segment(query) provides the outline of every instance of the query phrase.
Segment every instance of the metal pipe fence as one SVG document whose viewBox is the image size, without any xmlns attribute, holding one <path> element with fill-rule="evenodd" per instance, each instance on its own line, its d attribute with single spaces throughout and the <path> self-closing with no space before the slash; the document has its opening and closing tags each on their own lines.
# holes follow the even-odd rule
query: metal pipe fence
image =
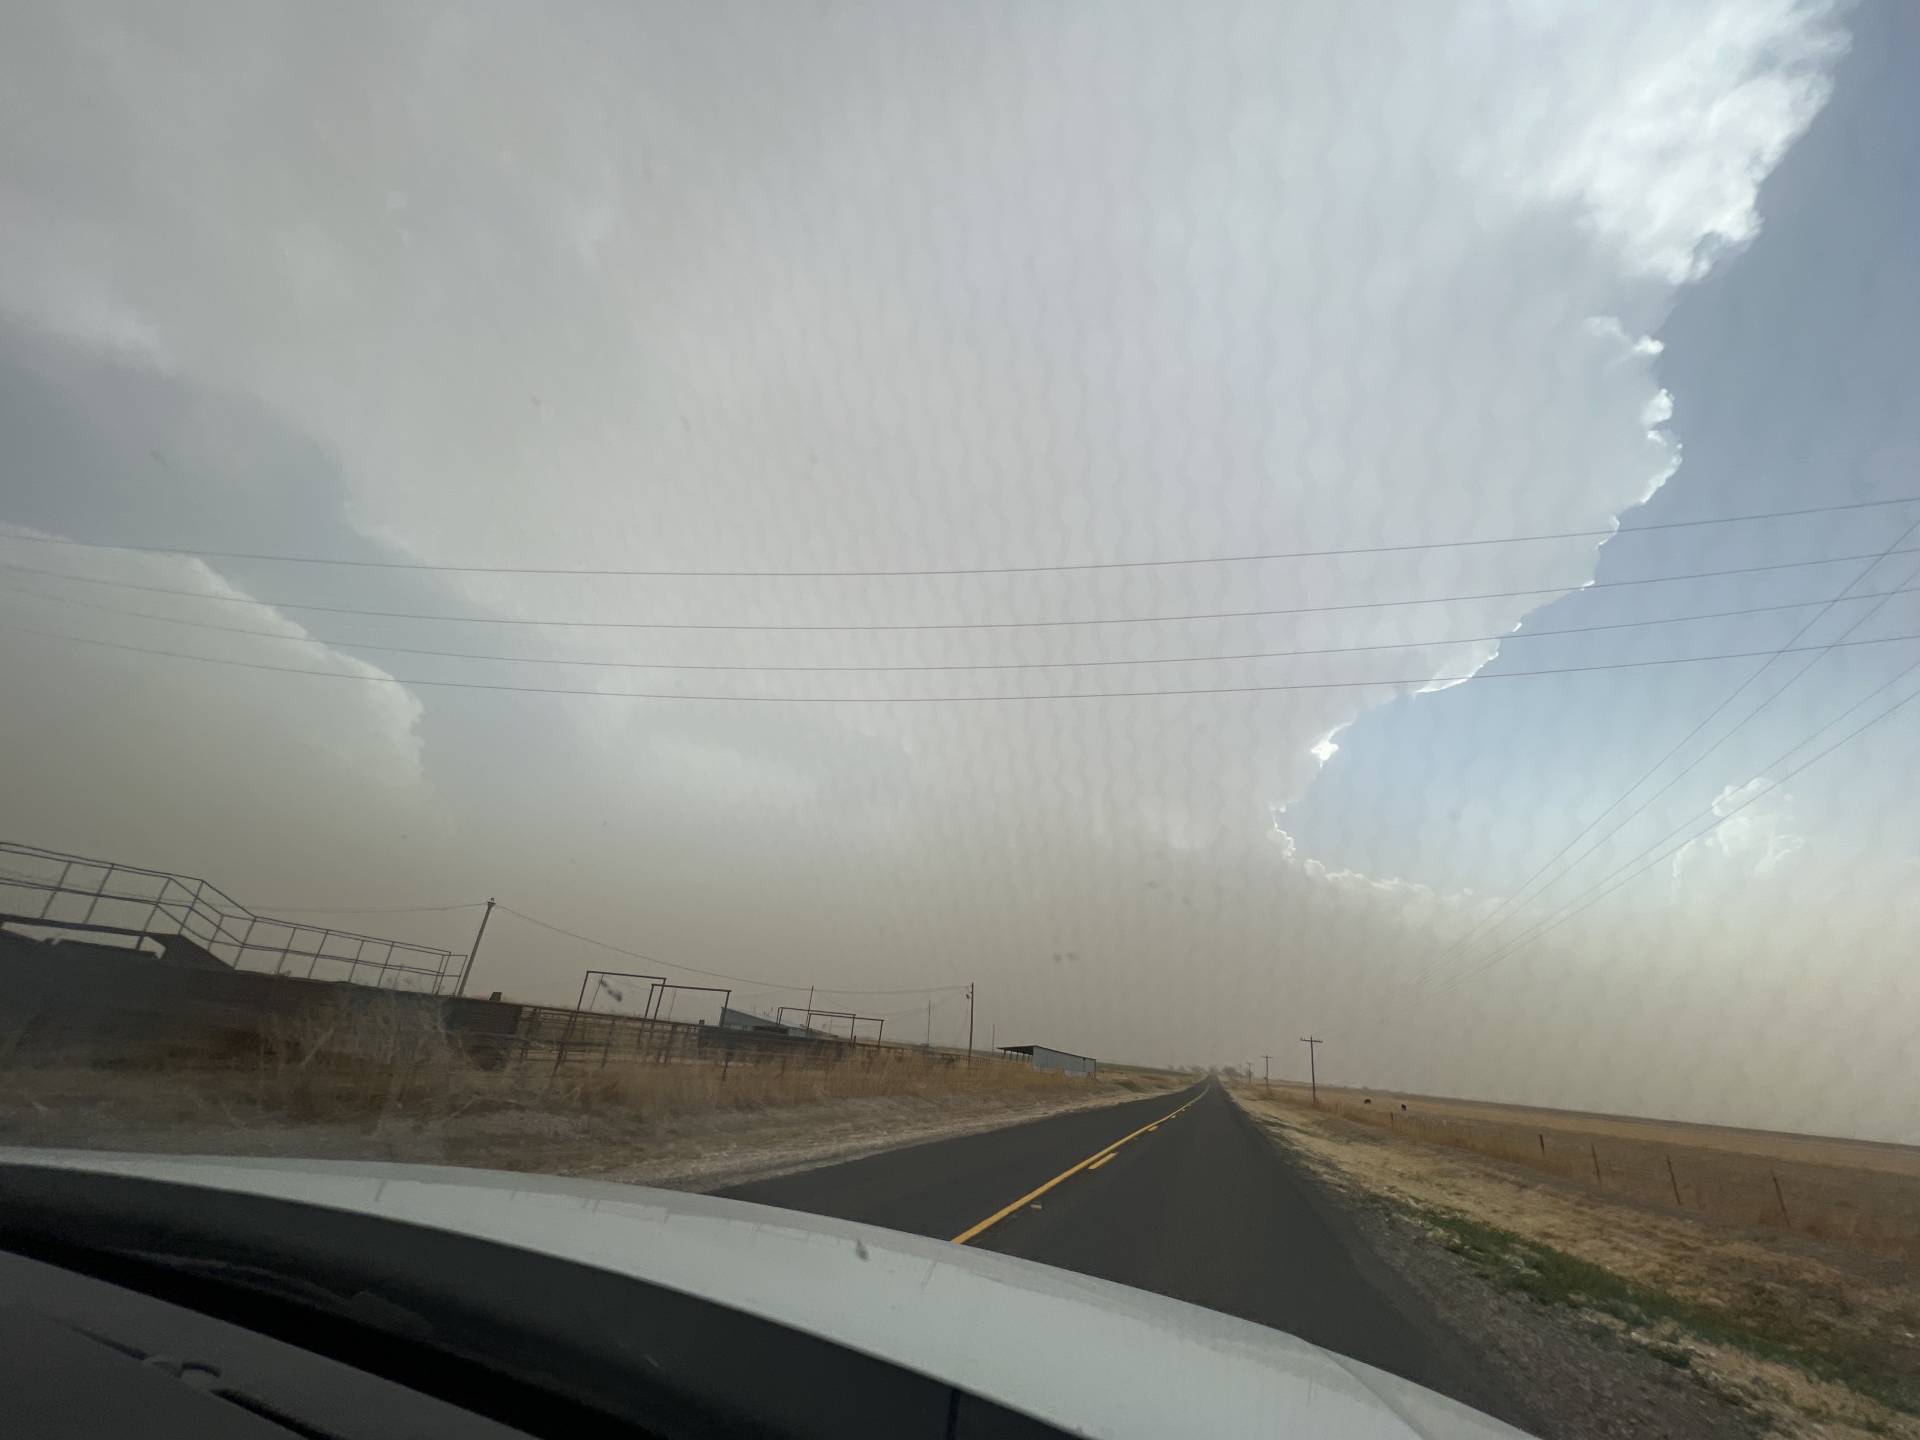
<svg viewBox="0 0 1920 1440">
<path fill-rule="evenodd" d="M 434 947 L 257 914 L 202 878 L 86 857 L 13 842 L 0 842 L 0 922 L 19 930 L 85 935 L 92 941 L 191 958 L 192 950 L 237 970 L 253 970 L 434 994 L 451 993 L 460 954 Z"/>
<path fill-rule="evenodd" d="M 879 1045 L 813 1035 L 794 1035 L 591 1010 L 522 1005 L 514 1034 L 498 1037 L 510 1063 L 544 1063 L 556 1070 L 565 1065 L 603 1066 L 617 1060 L 664 1064 L 689 1063 L 732 1065 L 780 1064 L 816 1068 L 849 1064 L 922 1063 L 957 1063 L 956 1057 L 910 1045 Z"/>
</svg>

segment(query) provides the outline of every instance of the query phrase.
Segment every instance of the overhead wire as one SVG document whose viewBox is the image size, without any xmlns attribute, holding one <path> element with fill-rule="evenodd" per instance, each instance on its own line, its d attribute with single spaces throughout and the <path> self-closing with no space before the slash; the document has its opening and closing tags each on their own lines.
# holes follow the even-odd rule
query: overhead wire
<svg viewBox="0 0 1920 1440">
<path fill-rule="evenodd" d="M 1506 671 L 1480 670 L 1460 678 L 1428 675 L 1229 686 L 1177 687 L 1114 691 L 1076 691 L 1034 694 L 900 696 L 896 695 L 733 695 L 701 692 L 608 690 L 410 677 L 321 670 L 181 652 L 73 635 L 1 622 L 0 629 L 75 644 L 203 664 L 362 683 L 493 692 L 606 698 L 765 704 L 926 704 L 1035 703 L 1085 700 L 1430 686 L 1714 662 L 1790 653 L 1795 650 L 1754 650 Z M 1836 643 L 1843 647 L 1887 644 L 1920 638 L 1920 632 Z"/>
<path fill-rule="evenodd" d="M 264 918 L 272 918 L 275 913 L 286 915 L 303 914 L 345 915 L 350 914 L 382 914 L 445 913 L 484 907 L 485 901 L 476 901 L 447 905 L 376 907 L 297 907 L 266 905 L 248 907 L 256 914 Z"/>
<path fill-rule="evenodd" d="M 1772 655 L 1723 697 L 1706 715 L 1528 877 L 1499 907 L 1449 946 L 1413 983 L 1421 986 L 1477 943 L 1479 937 L 1490 935 L 1555 884 L 1698 765 L 1789 688 L 1828 652 L 1832 646 L 1799 647 L 1816 652 L 1801 669 L 1585 850 L 1568 867 L 1525 902 L 1520 898 L 1576 845 L 1695 738 L 1785 654 L 1797 652 L 1794 644 L 1844 601 L 1858 597 L 1849 593 L 1886 559 L 1906 552 L 1899 548 L 1920 526 L 1917 519 L 1833 596 Z M 1880 592 L 1880 601 L 1844 629 L 1834 643 L 1838 645 L 1882 608 L 1896 591 Z"/>
<path fill-rule="evenodd" d="M 1528 534 L 1209 556 L 964 567 L 817 569 L 709 569 L 455 564 L 370 558 L 331 557 L 184 546 L 88 541 L 61 536 L 0 532 L 0 538 L 51 546 L 216 559 L 436 573 L 651 578 L 923 578 L 953 576 L 1058 573 L 1342 557 L 1594 538 L 1605 539 L 1655 531 L 1781 519 L 1893 506 L 1920 501 L 1920 496 L 1900 496 L 1760 512 Z"/>
<path fill-rule="evenodd" d="M 634 959 L 663 968 L 713 979 L 721 979 L 761 989 L 800 993 L 813 992 L 822 995 L 931 995 L 966 989 L 965 985 L 865 989 L 845 987 L 813 986 L 747 977 L 661 960 L 652 955 L 546 921 L 505 904 L 497 904 L 496 908 L 534 926 L 627 958 Z"/>
<path fill-rule="evenodd" d="M 644 621 L 449 615 L 442 613 L 401 611 L 211 593 L 179 587 L 115 580 L 0 561 L 0 570 L 44 576 L 110 588 L 262 608 L 421 621 L 589 629 L 846 633 L 958 631 L 1056 628 L 1079 626 L 1171 623 L 1329 613 L 1529 597 L 1748 575 L 1845 563 L 1914 551 L 1883 551 L 1784 561 L 1632 579 L 1577 581 L 1514 590 L 1181 614 L 1002 621 L 833 623 Z"/>
<path fill-rule="evenodd" d="M 577 657 L 508 655 L 405 646 L 228 625 L 171 616 L 2 585 L 0 591 L 47 602 L 192 629 L 287 642 L 320 644 L 338 650 L 369 650 L 384 653 L 504 663 L 618 669 L 785 673 L 898 673 L 1090 668 L 1163 664 L 1209 663 L 1419 649 L 1576 635 L 1804 609 L 1831 603 L 1820 599 L 1765 604 L 1671 616 L 1550 629 L 1519 629 L 1474 635 L 1433 637 L 1420 640 L 1207 655 L 1181 655 L 1069 660 L 868 665 L 734 664 L 615 660 Z M 1911 585 L 1888 591 L 1862 592 L 1844 598 L 1858 600 L 1920 591 Z"/>
<path fill-rule="evenodd" d="M 1769 783 L 1767 789 L 1754 793 L 1719 814 L 1711 802 L 1583 891 L 1483 963 L 1447 980 L 1440 988 L 1418 997 L 1425 1004 L 1512 957 L 1552 931 L 1704 836 L 1913 701 L 1920 698 L 1920 688 L 1889 705 L 1823 749 Z M 1804 739 L 1777 756 L 1747 783 L 1764 778 L 1765 773 L 1868 701 L 1920 667 L 1917 659 Z M 1711 823 L 1673 847 L 1647 860 L 1649 854 L 1688 826 L 1714 813 Z M 1632 872 L 1611 886 L 1607 883 L 1635 864 Z"/>
<path fill-rule="evenodd" d="M 1572 864 L 1577 865 L 1645 811 L 1790 689 L 1830 652 L 1829 645 L 1811 653 L 1794 674 L 1762 699 L 1697 755 L 1683 766 L 1590 844 Z M 1835 639 L 1834 644 L 1841 643 L 1881 611 L 1886 603 L 1883 599 L 1851 622 Z M 1536 900 L 1573 871 L 1570 866 L 1534 895 Z M 1799 633 L 1804 634 L 1821 617 L 1816 617 Z M 1763 674 L 1772 661 L 1755 672 L 1756 676 Z M 1858 597 L 1842 596 L 1841 600 Z"/>
<path fill-rule="evenodd" d="M 333 560 L 321 557 L 174 549 L 170 547 L 106 545 L 9 534 L 0 537 L 31 542 L 72 544 L 81 548 L 125 550 L 146 553 L 183 553 L 218 558 L 344 565 L 366 568 L 496 574 L 660 576 L 708 576 L 742 578 L 980 575 L 1102 570 L 1387 553 L 1405 551 L 1623 535 L 1693 526 L 1763 520 L 1906 503 L 1918 497 L 1897 497 L 1891 499 L 1685 521 L 1662 522 L 1592 531 L 1568 531 L 1526 536 L 1482 537 L 1450 541 L 1427 541 L 1366 547 L 1172 559 L 914 570 L 809 571 L 657 571 L 509 566 L 448 566 L 395 562 Z M 144 586 L 11 564 L 4 568 L 100 585 L 177 594 L 189 598 L 227 600 L 273 607 L 420 620 L 605 628 L 861 631 L 865 630 L 944 630 L 1020 628 L 1129 623 L 1163 623 L 1187 620 L 1246 618 L 1268 615 L 1316 613 L 1546 594 L 1561 590 L 1651 584 L 1870 559 L 1876 564 L 1891 555 L 1913 553 L 1895 548 L 1917 527 L 1911 527 L 1885 551 L 1873 556 L 1845 556 L 1623 581 L 1599 582 L 1583 586 L 1562 585 L 1533 590 L 1193 615 L 1100 618 L 1073 620 L 873 625 L 726 625 L 665 622 L 604 622 L 423 615 L 275 601 L 255 601 L 248 597 L 213 596 L 170 587 Z M 721 666 L 484 655 L 475 653 L 365 644 L 359 647 L 387 652 L 518 663 L 546 663 L 601 666 L 609 668 L 796 672 L 819 671 L 880 673 L 930 671 L 1042 669 L 1260 659 L 1415 648 L 1462 643 L 1478 643 L 1633 628 L 1805 607 L 1823 602 L 1807 601 L 1629 622 L 1546 631 L 1513 630 L 1503 634 L 1353 646 L 1209 656 L 1182 656 L 1073 661 L 891 666 Z M 1431 684 L 1434 676 L 1286 685 L 1213 687 L 1112 692 L 1078 692 L 1056 695 L 937 696 L 923 697 L 871 696 L 840 697 L 687 695 L 675 692 L 616 692 L 407 679 L 384 676 L 362 676 L 237 661 L 127 645 L 8 626 L 48 638 L 191 661 L 367 681 L 473 689 L 531 691 L 536 693 L 606 695 L 658 699 L 691 699 L 783 703 L 924 703 L 1126 698 L 1160 695 L 1235 693 L 1272 690 L 1358 688 L 1382 685 Z M 1653 767 L 1655 772 L 1783 654 L 1812 652 L 1813 657 L 1795 675 L 1646 801 L 1574 861 L 1575 865 L 1641 812 L 1750 719 L 1793 684 L 1824 655 L 1841 646 L 1880 644 L 1917 637 L 1892 636 L 1857 642 L 1843 639 L 1881 608 L 1877 606 L 1850 626 L 1841 640 L 1822 646 L 1796 646 L 1791 642 L 1805 634 L 1842 600 L 1881 598 L 1907 592 L 1907 586 L 1891 591 L 1836 595 L 1783 646 L 1773 651 L 1724 652 L 1716 655 L 1671 657 L 1598 665 L 1484 673 L 1470 678 L 1521 678 L 1531 675 L 1562 674 L 1767 656 L 1766 661 Z M 446 911 L 471 908 L 479 901 L 461 905 L 432 907 L 281 907 L 285 913 L 371 914 Z M 512 909 L 519 918 L 618 953 L 661 964 L 647 955 L 556 927 Z M 194 622 L 173 617 L 141 616 L 179 625 L 280 639 L 317 639 Z M 673 966 L 685 972 L 797 990 L 801 987 L 753 981 L 687 966 Z M 1619 803 L 1615 801 L 1547 863 L 1548 869 Z M 27 591 L 42 599 L 117 613 L 139 614 Z M 835 991 L 839 993 L 927 993 L 923 991 Z M 1537 871 L 1515 896 L 1527 889 L 1542 872 Z M 1620 798 L 1625 799 L 1648 777 L 1643 777 Z M 1846 589 L 1871 572 L 1872 563 Z"/>
</svg>

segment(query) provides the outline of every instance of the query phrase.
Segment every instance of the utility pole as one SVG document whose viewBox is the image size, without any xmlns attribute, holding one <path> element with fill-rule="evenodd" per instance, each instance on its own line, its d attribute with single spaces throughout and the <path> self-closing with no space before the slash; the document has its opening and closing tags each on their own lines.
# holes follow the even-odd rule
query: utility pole
<svg viewBox="0 0 1920 1440">
<path fill-rule="evenodd" d="M 967 1058 L 967 1064 L 970 1069 L 973 1054 L 974 1042 L 974 985 L 971 981 L 967 988 L 967 998 L 969 1010 Z"/>
<path fill-rule="evenodd" d="M 1315 1064 L 1316 1047 L 1325 1041 L 1310 1035 L 1306 1037 L 1300 1037 L 1301 1041 L 1309 1045 L 1310 1068 L 1310 1080 L 1313 1102 L 1317 1105 L 1317 1068 Z"/>
<path fill-rule="evenodd" d="M 463 967 L 455 993 L 456 998 L 464 995 L 474 960 L 480 946 L 489 919 L 495 904 L 494 898 L 490 897 L 486 903 L 476 936 Z"/>
<path fill-rule="evenodd" d="M 1270 1092 L 1270 1066 L 1271 1056 L 1263 1053 L 1263 1089 Z"/>
<path fill-rule="evenodd" d="M 930 997 L 927 1004 L 926 1019 L 926 1038 L 925 1045 L 927 1050 L 931 1050 L 931 1019 L 933 1003 Z"/>
</svg>

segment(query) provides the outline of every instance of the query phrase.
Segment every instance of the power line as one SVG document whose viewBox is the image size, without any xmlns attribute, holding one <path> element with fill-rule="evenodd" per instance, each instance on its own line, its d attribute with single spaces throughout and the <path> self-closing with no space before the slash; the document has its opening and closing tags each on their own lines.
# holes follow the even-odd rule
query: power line
<svg viewBox="0 0 1920 1440">
<path fill-rule="evenodd" d="M 1134 657 L 1116 659 L 880 665 L 771 665 L 630 661 L 571 657 L 508 655 L 401 646 L 198 621 L 1 585 L 0 591 L 54 603 L 182 627 L 286 642 L 313 643 L 340 650 L 355 649 L 388 653 L 506 663 L 620 669 L 785 673 L 899 673 L 1088 668 L 1186 663 L 1208 663 L 1445 647 L 1452 645 L 1534 639 L 1655 626 L 1809 608 L 1833 603 L 1827 600 L 1784 602 L 1640 620 L 1540 630 L 1511 630 L 1499 633 L 1431 638 L 1414 641 L 1223 654 Z M 1863 592 L 1843 598 L 1855 600 L 1920 592 L 1920 587 L 1910 585 L 1889 591 Z"/>
<path fill-rule="evenodd" d="M 1311 1034 L 1307 1037 L 1299 1037 L 1302 1043 L 1307 1044 L 1309 1048 L 1310 1068 L 1310 1084 L 1314 1101 L 1317 1105 L 1317 1066 L 1315 1059 L 1317 1048 L 1320 1044 L 1326 1043 L 1324 1038 L 1316 1037 Z"/>
<path fill-rule="evenodd" d="M 1753 804 L 1919 697 L 1919 689 L 1891 704 L 1770 784 L 1767 789 L 1746 798 L 1690 837 L 1642 864 L 1606 890 L 1599 888 L 1693 823 L 1714 811 L 1711 802 L 1598 881 L 1483 964 L 1462 973 L 1420 999 L 1430 1001 L 1520 952 L 1559 926 L 1706 835 Z M 1919 660 L 1902 670 L 1804 740 L 1788 748 L 1746 783 L 1763 778 L 1765 772 L 1876 695 L 1920 667 Z"/>
<path fill-rule="evenodd" d="M 1781 696 L 1826 655 L 1832 645 L 1844 643 L 1846 638 L 1880 610 L 1878 603 L 1865 614 L 1858 617 L 1830 644 L 1810 648 L 1816 652 L 1785 682 L 1768 695 L 1665 782 L 1592 842 L 1565 868 L 1519 907 L 1499 918 L 1501 911 L 1507 911 L 1520 896 L 1518 891 L 1489 920 L 1495 921 L 1487 931 L 1489 935 L 1513 919 L 1519 912 L 1537 902 L 1544 894 L 1571 874 L 1573 868 L 1588 858 L 1696 768 L 1710 755 Z M 1663 766 L 1768 669 L 1779 656 L 1777 655 L 1763 663 L 1671 748 L 1631 786 L 1595 817 L 1528 880 L 1529 885 L 1555 863 L 1609 813 Z M 1824 609 L 1797 632 L 1793 639 L 1803 635 L 1839 602 L 1850 597 L 1843 594 L 1833 598 Z M 1472 932 L 1450 949 L 1450 955 L 1464 953 L 1472 936 Z M 1885 688 L 1884 682 L 1843 714 Z M 1435 973 L 1445 965 L 1446 956 L 1427 973 Z M 1870 565 L 1854 583 L 1872 570 Z M 1779 654 L 1793 653 L 1784 648 Z"/>
<path fill-rule="evenodd" d="M 925 1005 L 916 1005 L 902 1009 L 880 1013 L 870 1018 L 883 1019 L 896 1019 L 909 1015 L 918 1016 L 928 1013 L 929 1008 L 955 1001 L 962 998 L 965 986 L 956 988 L 956 993 L 943 995 Z M 844 992 L 828 990 L 822 993 L 840 994 L 849 993 L 871 993 L 869 992 Z"/>
<path fill-rule="evenodd" d="M 862 989 L 806 986 L 746 977 L 708 970 L 677 963 L 661 961 L 650 955 L 545 921 L 500 903 L 497 908 L 537 927 L 604 950 L 653 965 L 710 978 L 724 979 L 740 984 L 762 989 L 797 992 L 818 990 L 821 994 L 850 995 L 928 995 L 963 990 L 964 986 L 909 987 L 894 989 Z"/>
<path fill-rule="evenodd" d="M 457 904 L 430 906 L 363 907 L 291 907 L 270 905 L 249 907 L 264 918 L 271 918 L 273 914 L 384 914 L 445 913 L 482 907 L 486 902 L 464 902 Z"/>
<path fill-rule="evenodd" d="M 378 559 L 326 557 L 269 552 L 227 551 L 206 548 L 85 541 L 64 537 L 0 532 L 0 538 L 53 546 L 204 558 L 418 572 L 471 574 L 654 578 L 914 578 L 1078 572 L 1354 556 L 1592 538 L 1605 539 L 1654 531 L 1788 518 L 1892 506 L 1920 500 L 1920 495 L 1888 498 L 1734 515 L 1519 535 L 1306 550 L 1138 560 L 909 569 L 782 570 L 716 570 L 453 564 Z"/>
<path fill-rule="evenodd" d="M 1549 869 L 1608 814 L 1662 767 L 1769 668 L 1778 657 L 1778 653 L 1758 667 L 1726 696 L 1700 721 L 1630 786 L 1591 820 L 1541 867 L 1490 916 L 1485 918 L 1469 930 L 1467 934 L 1457 941 L 1415 981 L 1416 987 L 1426 981 L 1469 948 L 1476 934 L 1492 922 L 1494 930 L 1512 918 L 1513 907 L 1521 894 Z M 1666 783 L 1586 849 L 1573 863 L 1578 864 L 1596 851 L 1598 847 L 1629 823 L 1723 743 L 1794 684 L 1835 645 L 1845 643 L 1845 638 L 1885 605 L 1883 600 L 1863 615 L 1856 618 L 1834 641 L 1823 647 L 1814 647 L 1818 652 L 1791 677 L 1732 727 L 1726 731 Z M 1805 634 L 1836 606 L 1849 597 L 1849 592 L 1872 572 L 1880 562 L 1875 560 L 1867 565 L 1813 617 L 1789 639 L 1788 646 Z M 1887 553 L 1905 553 L 1895 551 L 1916 529 L 1920 529 L 1920 521 L 1916 521 L 1889 544 Z M 1848 714 L 1907 672 L 1903 670 L 1890 680 L 1877 687 L 1841 714 Z M 1572 871 L 1569 866 L 1525 903 L 1529 905 L 1548 889 Z M 1789 653 L 1786 646 L 1779 653 Z M 1605 884 L 1606 876 L 1598 883 Z"/>
<path fill-rule="evenodd" d="M 1572 873 L 1572 868 L 1593 855 L 1600 847 L 1644 812 L 1789 689 L 1826 655 L 1824 648 L 1810 656 L 1794 674 L 1750 710 L 1697 755 L 1589 845 L 1566 869 L 1535 893 L 1534 902 Z M 1882 605 L 1877 605 L 1856 619 L 1831 643 L 1839 644 L 1879 611 Z M 1754 672 L 1755 679 L 1771 665 L 1771 660 Z M 1804 634 L 1820 617 L 1815 617 L 1800 633 Z"/>
<path fill-rule="evenodd" d="M 0 628 L 33 636 L 119 651 L 228 667 L 364 683 L 495 692 L 612 698 L 769 704 L 876 704 L 1015 703 L 1353 689 L 1406 686 L 1423 687 L 1447 680 L 1450 684 L 1691 664 L 1795 653 L 1794 649 L 1744 651 L 1508 671 L 1481 671 L 1462 677 L 1431 676 L 1115 691 L 1081 691 L 1031 695 L 843 696 L 788 696 L 605 690 L 405 677 L 322 670 L 192 654 L 60 633 L 0 622 Z M 1833 643 L 1841 647 L 1877 645 L 1920 639 L 1920 632 Z M 1801 650 L 1835 648 L 1810 645 Z"/>
<path fill-rule="evenodd" d="M 0 561 L 0 569 L 117 589 L 264 608 L 420 621 L 591 629 L 625 629 L 756 632 L 908 632 L 1054 628 L 1078 626 L 1164 623 L 1314 614 L 1526 597 L 1718 578 L 1844 563 L 1916 552 L 1897 550 L 1778 562 L 1633 579 L 1577 581 L 1517 590 L 1216 612 L 1067 619 L 960 622 L 828 623 L 747 623 L 589 620 L 448 615 L 441 613 L 398 611 L 210 593 L 184 588 L 114 580 Z"/>
<path fill-rule="evenodd" d="M 1907 552 L 1896 549 L 1920 527 L 1917 520 L 1889 544 L 1879 557 L 1874 558 L 1793 635 L 1779 651 L 1754 670 L 1629 786 L 1591 819 L 1491 913 L 1458 939 L 1413 982 L 1419 986 L 1469 948 L 1481 932 L 1491 934 L 1510 919 L 1523 894 L 1616 808 L 1664 766 L 1769 669 L 1781 654 L 1793 653 L 1793 646 L 1839 604 L 1852 597 L 1848 594 L 1886 558 Z M 1819 652 L 1789 680 L 1706 749 L 1572 862 L 1577 865 L 1637 816 L 1795 682 L 1825 654 L 1828 647 L 1809 647 Z M 1884 605 L 1885 598 L 1847 627 L 1833 643 L 1840 643 Z M 1572 871 L 1570 866 L 1536 893 L 1534 899 Z"/>
</svg>

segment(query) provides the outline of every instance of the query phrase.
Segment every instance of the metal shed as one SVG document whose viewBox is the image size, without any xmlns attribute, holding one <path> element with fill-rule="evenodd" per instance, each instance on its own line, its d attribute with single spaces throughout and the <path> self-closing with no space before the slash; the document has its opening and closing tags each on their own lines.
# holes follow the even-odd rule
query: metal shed
<svg viewBox="0 0 1920 1440">
<path fill-rule="evenodd" d="M 723 1007 L 720 1022 L 722 1028 L 776 1034 L 786 1036 L 803 1036 L 807 1033 L 803 1027 L 781 1023 L 755 1013 Z"/>
<path fill-rule="evenodd" d="M 1000 1046 L 1004 1054 L 1028 1057 L 1036 1070 L 1051 1071 L 1074 1075 L 1092 1075 L 1097 1073 L 1098 1061 L 1092 1057 L 1061 1051 L 1042 1045 Z"/>
</svg>

